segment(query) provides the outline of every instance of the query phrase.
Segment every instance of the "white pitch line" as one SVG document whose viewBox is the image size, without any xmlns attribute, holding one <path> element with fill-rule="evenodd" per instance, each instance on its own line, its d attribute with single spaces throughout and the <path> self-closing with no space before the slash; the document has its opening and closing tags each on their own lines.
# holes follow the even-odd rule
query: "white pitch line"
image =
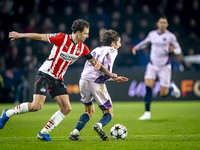
<svg viewBox="0 0 200 150">
<path fill-rule="evenodd" d="M 177 134 L 179 135 L 128 135 L 128 137 L 164 137 L 168 136 L 175 137 L 189 137 L 187 136 L 191 137 L 200 136 L 200 134 L 195 134 L 183 135 Z M 36 136 L 34 137 L 0 137 L 1 138 L 9 138 L 7 139 L 12 138 L 38 138 Z M 68 136 L 63 136 L 59 137 L 52 137 L 55 138 L 60 138 L 61 139 L 63 138 L 66 139 L 64 138 L 68 139 Z M 99 137 L 97 136 L 80 136 L 83 137 Z"/>
</svg>

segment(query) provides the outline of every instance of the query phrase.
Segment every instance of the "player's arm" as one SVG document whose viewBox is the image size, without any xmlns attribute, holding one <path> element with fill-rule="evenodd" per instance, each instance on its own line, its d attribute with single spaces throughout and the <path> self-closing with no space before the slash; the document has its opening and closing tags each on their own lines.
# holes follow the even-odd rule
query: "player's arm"
<svg viewBox="0 0 200 150">
<path fill-rule="evenodd" d="M 128 78 L 121 76 L 117 77 L 112 79 L 116 82 L 125 82 L 129 80 Z"/>
<path fill-rule="evenodd" d="M 136 51 L 140 49 L 144 49 L 145 48 L 149 45 L 150 41 L 150 32 L 147 37 L 142 41 L 132 48 L 132 51 L 133 55 L 136 55 Z"/>
<path fill-rule="evenodd" d="M 172 37 L 172 40 L 169 47 L 169 51 L 175 53 L 173 54 L 180 55 L 181 53 L 181 48 L 174 34 Z"/>
<path fill-rule="evenodd" d="M 134 46 L 132 49 L 133 56 L 134 55 L 136 55 L 136 51 L 140 49 L 139 48 L 138 46 Z"/>
<path fill-rule="evenodd" d="M 47 37 L 47 35 L 45 34 L 31 33 L 20 33 L 13 31 L 8 33 L 10 34 L 9 35 L 10 41 L 16 40 L 20 38 L 27 38 L 35 40 L 45 41 L 48 42 Z"/>
<path fill-rule="evenodd" d="M 110 77 L 113 78 L 113 77 L 117 77 L 117 75 L 113 73 L 112 73 L 105 68 L 101 63 L 102 62 L 98 61 L 92 57 L 92 58 L 88 60 L 95 69 L 96 70 L 98 70 L 104 73 Z"/>
<path fill-rule="evenodd" d="M 95 60 L 97 59 L 94 59 L 92 55 L 90 53 L 85 56 L 85 57 L 91 64 L 95 69 L 95 70 L 99 70 L 106 74 L 107 75 L 112 78 L 117 77 L 117 75 L 113 73 L 112 73 L 105 68 L 101 63 L 102 62 Z"/>
</svg>

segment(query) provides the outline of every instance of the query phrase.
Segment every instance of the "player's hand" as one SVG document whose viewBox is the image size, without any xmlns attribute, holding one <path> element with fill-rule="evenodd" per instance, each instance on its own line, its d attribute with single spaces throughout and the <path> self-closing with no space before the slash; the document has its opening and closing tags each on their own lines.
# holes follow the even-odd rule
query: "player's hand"
<svg viewBox="0 0 200 150">
<path fill-rule="evenodd" d="M 97 61 L 94 67 L 95 72 L 96 71 L 100 69 L 102 64 L 101 65 L 101 61 Z"/>
<path fill-rule="evenodd" d="M 169 52 L 172 53 L 174 52 L 174 47 L 171 45 L 169 45 Z"/>
<path fill-rule="evenodd" d="M 117 82 L 125 82 L 129 80 L 128 78 L 121 76 L 114 78 L 114 81 Z"/>
<path fill-rule="evenodd" d="M 117 79 L 117 74 L 113 73 L 111 73 L 111 78 L 115 79 L 116 77 Z"/>
<path fill-rule="evenodd" d="M 139 50 L 139 47 L 135 46 L 132 48 L 132 54 L 135 55 L 136 55 L 136 51 Z"/>
<path fill-rule="evenodd" d="M 9 31 L 9 35 L 10 41 L 11 41 L 15 40 L 19 38 L 19 33 L 14 31 L 10 32 Z"/>
</svg>

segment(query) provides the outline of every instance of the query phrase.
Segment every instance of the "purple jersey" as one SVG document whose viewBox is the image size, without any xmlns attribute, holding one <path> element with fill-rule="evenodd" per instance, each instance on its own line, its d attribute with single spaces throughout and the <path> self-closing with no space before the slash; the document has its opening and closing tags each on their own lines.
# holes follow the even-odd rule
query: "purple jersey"
<svg viewBox="0 0 200 150">
<path fill-rule="evenodd" d="M 174 48 L 174 52 L 175 54 L 179 54 L 181 53 L 181 49 L 179 43 L 178 43 L 176 38 L 174 34 L 167 30 L 164 33 L 160 34 L 159 34 L 158 30 L 152 30 L 145 39 L 135 46 L 137 46 L 140 48 L 138 49 L 143 49 L 147 47 L 149 43 L 151 43 L 151 47 L 150 58 L 151 63 L 155 65 L 166 65 L 169 61 L 169 49 L 170 43 Z"/>
<path fill-rule="evenodd" d="M 115 49 L 109 46 L 102 46 L 94 49 L 91 53 L 96 60 L 101 61 L 102 65 L 108 70 L 111 72 L 112 72 L 113 64 L 116 57 L 118 53 L 119 52 Z M 94 71 L 94 67 L 87 61 L 85 65 L 84 69 L 81 75 L 81 79 L 83 79 L 95 82 L 96 83 L 103 83 L 110 78 L 109 76 L 105 75 L 106 74 L 100 71 Z"/>
</svg>

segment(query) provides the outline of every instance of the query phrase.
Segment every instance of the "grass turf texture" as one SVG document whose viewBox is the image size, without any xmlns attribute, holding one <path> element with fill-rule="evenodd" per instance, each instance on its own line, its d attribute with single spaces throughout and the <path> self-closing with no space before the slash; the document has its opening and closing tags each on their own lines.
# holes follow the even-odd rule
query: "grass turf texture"
<svg viewBox="0 0 200 150">
<path fill-rule="evenodd" d="M 54 149 L 58 150 L 61 149 L 68 149 L 72 150 L 75 149 L 88 150 L 107 149 L 112 150 L 116 149 L 118 150 L 122 149 L 126 150 L 133 149 L 154 149 L 152 150 L 161 149 L 181 149 L 179 150 L 188 149 L 200 149 L 200 101 L 177 101 L 165 102 L 153 102 L 151 107 L 152 109 L 152 119 L 148 121 L 142 121 L 136 120 L 143 114 L 144 106 L 143 102 L 113 102 L 114 110 L 114 118 L 108 125 L 103 128 L 105 132 L 109 135 L 109 141 L 101 141 L 99 137 L 92 129 L 92 125 L 100 120 L 102 113 L 100 109 L 95 104 L 96 111 L 94 115 L 86 125 L 82 131 L 80 137 L 83 141 L 70 141 L 68 137 L 70 133 L 74 128 L 80 116 L 84 111 L 84 106 L 80 103 L 71 103 L 72 107 L 72 111 L 70 113 L 50 134 L 54 141 L 48 142 L 41 141 L 36 138 L 37 133 L 45 126 L 48 120 L 59 108 L 56 103 L 45 103 L 41 111 L 14 116 L 10 119 L 2 130 L 0 130 L 0 150 L 9 150 L 13 149 L 17 150 L 30 149 L 47 150 Z M 110 137 L 110 130 L 113 125 L 119 123 L 127 127 L 128 135 L 125 140 L 115 140 Z M 0 111 L 6 108 L 11 108 L 15 106 L 12 104 L 0 104 Z"/>
</svg>

